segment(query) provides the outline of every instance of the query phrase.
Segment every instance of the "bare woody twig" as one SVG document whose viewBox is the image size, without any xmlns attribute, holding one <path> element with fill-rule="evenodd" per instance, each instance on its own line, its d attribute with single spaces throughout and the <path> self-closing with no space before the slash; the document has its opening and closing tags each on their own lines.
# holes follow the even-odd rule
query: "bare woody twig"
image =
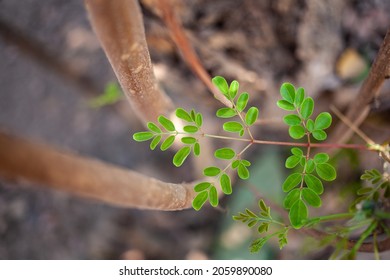
<svg viewBox="0 0 390 280">
<path fill-rule="evenodd" d="M 357 127 L 365 120 L 369 112 L 369 105 L 378 95 L 384 81 L 390 77 L 390 29 L 389 29 L 380 48 L 377 56 L 372 66 L 368 76 L 364 82 L 360 90 L 356 99 L 351 104 L 346 114 L 346 118 L 352 121 L 354 126 Z M 353 134 L 353 130 L 349 128 L 343 123 L 339 123 L 329 138 L 329 143 L 344 143 L 348 141 Z"/>
<path fill-rule="evenodd" d="M 138 1 L 134 0 L 117 0 L 113 1 L 101 0 L 85 0 L 86 5 L 91 23 L 96 34 L 130 103 L 135 110 L 139 118 L 144 121 L 155 121 L 159 115 L 169 113 L 173 106 L 171 100 L 158 88 L 154 74 L 146 42 L 142 16 Z"/>
<path fill-rule="evenodd" d="M 191 184 L 176 184 L 166 183 L 126 169 L 94 159 L 80 156 L 45 145 L 36 143 L 12 136 L 0 131 L 0 176 L 10 179 L 23 179 L 50 187 L 54 189 L 65 191 L 71 194 L 94 199 L 116 206 L 145 209 L 152 209 L 170 211 L 190 208 L 194 194 Z"/>
</svg>

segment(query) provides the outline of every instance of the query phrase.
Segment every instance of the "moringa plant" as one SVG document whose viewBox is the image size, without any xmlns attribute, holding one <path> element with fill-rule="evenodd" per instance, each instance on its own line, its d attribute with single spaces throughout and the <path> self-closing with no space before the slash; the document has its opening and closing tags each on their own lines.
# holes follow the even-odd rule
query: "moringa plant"
<svg viewBox="0 0 390 280">
<path fill-rule="evenodd" d="M 249 179 L 251 162 L 244 157 L 246 152 L 256 144 L 291 146 L 291 155 L 285 160 L 285 168 L 293 170 L 280 187 L 286 194 L 282 206 L 288 213 L 288 222 L 284 221 L 280 215 L 271 214 L 271 209 L 262 198 L 258 203 L 259 210 L 253 211 L 247 208 L 232 218 L 247 224 L 248 227 L 256 227 L 260 237 L 253 241 L 250 250 L 257 253 L 270 238 L 276 237 L 281 250 L 288 242 L 288 232 L 292 230 L 309 229 L 319 233 L 326 242 L 336 244 L 335 257 L 344 257 L 353 258 L 360 247 L 367 238 L 373 236 L 374 240 L 374 252 L 379 241 L 377 237 L 382 234 L 390 236 L 389 222 L 390 214 L 386 212 L 386 202 L 390 195 L 389 174 L 374 169 L 366 171 L 361 178 L 372 185 L 360 188 L 357 192 L 358 198 L 351 204 L 349 212 L 315 217 L 310 217 L 309 212 L 310 207 L 319 208 L 322 204 L 321 195 L 325 192 L 324 183 L 336 180 L 337 173 L 333 165 L 329 162 L 330 156 L 326 153 L 313 153 L 313 148 L 340 148 L 372 150 L 380 153 L 384 159 L 388 161 L 389 146 L 370 143 L 366 145 L 320 143 L 327 138 L 326 130 L 332 125 L 332 115 L 327 112 L 321 112 L 317 116 L 313 116 L 315 102 L 311 97 L 307 96 L 303 88 L 296 88 L 290 83 L 284 83 L 280 88 L 281 100 L 277 101 L 277 106 L 288 113 L 282 120 L 289 126 L 288 133 L 293 140 L 304 139 L 304 142 L 287 142 L 256 140 L 251 132 L 251 128 L 259 118 L 259 109 L 255 106 L 248 108 L 249 94 L 245 92 L 238 94 L 239 84 L 236 80 L 228 84 L 223 77 L 217 76 L 211 81 L 229 101 L 231 106 L 220 108 L 215 115 L 224 120 L 222 129 L 233 136 L 208 134 L 202 127 L 203 117 L 201 113 L 194 110 L 176 109 L 176 116 L 183 121 L 183 129 L 178 129 L 171 120 L 162 115 L 158 117 L 157 123 L 147 122 L 148 131 L 134 133 L 133 139 L 138 142 L 151 140 L 150 149 L 155 150 L 159 144 L 162 151 L 169 149 L 178 137 L 183 145 L 174 155 L 173 164 L 179 168 L 191 153 L 197 157 L 201 152 L 200 138 L 205 137 L 245 142 L 246 144 L 242 150 L 237 151 L 229 147 L 221 147 L 214 152 L 214 157 L 226 163 L 222 166 L 208 166 L 203 170 L 204 180 L 194 186 L 195 196 L 192 205 L 195 210 L 200 210 L 207 201 L 214 207 L 218 206 L 220 192 L 226 195 L 232 194 L 232 174 L 236 173 L 241 180 Z M 341 219 L 349 221 L 343 225 L 323 227 L 324 223 Z M 351 243 L 349 236 L 358 229 L 363 231 L 359 239 Z M 342 248 L 350 248 L 347 254 L 342 255 Z"/>
</svg>

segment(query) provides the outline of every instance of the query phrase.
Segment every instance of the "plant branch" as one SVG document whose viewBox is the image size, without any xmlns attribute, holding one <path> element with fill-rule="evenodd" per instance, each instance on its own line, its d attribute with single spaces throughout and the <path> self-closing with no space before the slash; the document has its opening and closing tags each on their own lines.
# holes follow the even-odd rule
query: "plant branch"
<svg viewBox="0 0 390 280">
<path fill-rule="evenodd" d="M 101 0 L 85 0 L 86 7 L 88 12 L 91 24 L 109 60 L 126 96 L 140 119 L 144 122 L 156 120 L 159 115 L 163 115 L 169 113 L 173 107 L 171 100 L 158 88 L 154 74 L 146 42 L 142 16 L 138 1 L 134 0 L 117 0 L 113 1 Z"/>
</svg>

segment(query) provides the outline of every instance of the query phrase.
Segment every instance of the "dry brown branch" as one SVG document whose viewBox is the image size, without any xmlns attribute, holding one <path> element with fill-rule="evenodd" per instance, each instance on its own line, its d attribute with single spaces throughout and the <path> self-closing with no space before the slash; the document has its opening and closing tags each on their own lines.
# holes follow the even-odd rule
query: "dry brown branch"
<svg viewBox="0 0 390 280">
<path fill-rule="evenodd" d="M 352 102 L 351 102 L 346 114 L 346 118 L 352 121 L 354 126 L 357 127 L 365 120 L 369 112 L 369 105 L 378 95 L 384 81 L 390 77 L 390 29 L 389 29 L 379 50 L 377 57 L 373 63 L 370 71 L 360 90 L 356 99 Z M 328 141 L 331 143 L 344 143 L 348 141 L 353 134 L 353 130 L 341 122 L 338 125 L 330 136 Z"/>
<path fill-rule="evenodd" d="M 146 209 L 153 209 L 169 211 L 190 208 L 194 194 L 191 184 L 176 184 L 166 183 L 130 170 L 126 169 L 91 158 L 79 156 L 50 146 L 36 143 L 13 136 L 0 131 L 0 175 L 8 179 L 22 179 L 44 185 L 54 189 L 65 191 L 71 194 L 94 199 L 116 206 Z"/>
<path fill-rule="evenodd" d="M 155 121 L 159 115 L 166 114 L 172 110 L 173 106 L 171 101 L 158 87 L 154 75 L 149 53 L 146 42 L 142 16 L 138 1 L 134 0 L 117 0 L 113 1 L 101 0 L 85 0 L 91 24 L 110 62 L 126 96 L 140 119 L 144 121 Z"/>
</svg>

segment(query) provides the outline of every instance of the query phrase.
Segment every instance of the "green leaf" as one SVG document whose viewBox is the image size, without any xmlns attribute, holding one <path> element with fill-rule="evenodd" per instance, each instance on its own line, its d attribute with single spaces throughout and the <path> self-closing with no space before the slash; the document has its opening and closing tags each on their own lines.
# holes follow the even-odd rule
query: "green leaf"
<svg viewBox="0 0 390 280">
<path fill-rule="evenodd" d="M 300 199 L 300 189 L 293 189 L 288 193 L 283 202 L 283 205 L 285 209 L 290 209 L 295 202 Z"/>
<path fill-rule="evenodd" d="M 258 203 L 259 209 L 267 213 L 268 212 L 268 208 L 265 203 L 263 199 L 260 199 Z"/>
<path fill-rule="evenodd" d="M 293 111 L 295 110 L 295 106 L 287 101 L 285 100 L 278 100 L 277 102 L 277 106 L 282 109 L 288 111 Z"/>
<path fill-rule="evenodd" d="M 243 159 L 241 160 L 241 164 L 243 164 L 243 165 L 248 167 L 252 165 L 251 164 L 248 160 Z"/>
<path fill-rule="evenodd" d="M 372 192 L 374 189 L 370 187 L 366 187 L 364 188 L 360 188 L 357 192 L 358 195 L 362 195 Z"/>
<path fill-rule="evenodd" d="M 336 176 L 336 172 L 334 168 L 334 167 L 327 163 L 323 163 L 321 164 L 317 164 L 316 167 L 316 171 L 320 178 L 321 178 L 326 181 L 331 181 L 335 180 Z"/>
<path fill-rule="evenodd" d="M 239 131 L 239 136 L 242 137 L 244 135 L 245 131 L 246 130 L 242 129 Z"/>
<path fill-rule="evenodd" d="M 187 144 L 193 144 L 197 142 L 196 138 L 192 137 L 182 137 L 181 140 L 182 143 Z"/>
<path fill-rule="evenodd" d="M 311 174 L 305 174 L 304 179 L 305 182 L 308 188 L 309 188 L 318 194 L 322 194 L 324 190 L 323 185 L 320 179 L 319 179 L 315 176 Z"/>
<path fill-rule="evenodd" d="M 158 117 L 158 122 L 168 131 L 175 131 L 175 127 L 172 121 L 171 121 L 164 116 L 163 117 L 162 115 Z"/>
<path fill-rule="evenodd" d="M 289 114 L 289 115 L 284 116 L 283 120 L 286 124 L 291 126 L 298 125 L 300 124 L 302 120 L 301 119 L 299 116 L 293 114 Z"/>
<path fill-rule="evenodd" d="M 294 139 L 301 139 L 305 134 L 305 129 L 300 125 L 293 125 L 295 126 L 290 126 L 289 131 L 289 135 Z"/>
<path fill-rule="evenodd" d="M 229 160 L 235 157 L 236 154 L 234 150 L 230 148 L 223 148 L 216 150 L 214 154 L 216 158 L 227 160 Z"/>
<path fill-rule="evenodd" d="M 327 137 L 327 135 L 325 131 L 321 130 L 314 130 L 312 133 L 313 137 L 317 140 L 322 141 L 326 139 Z"/>
<path fill-rule="evenodd" d="M 195 122 L 196 124 L 199 128 L 201 127 L 203 123 L 203 119 L 202 114 L 198 113 L 197 113 Z"/>
<path fill-rule="evenodd" d="M 162 132 L 160 128 L 155 124 L 153 122 L 149 122 L 148 121 L 147 126 L 149 129 L 150 130 L 156 133 L 160 133 Z"/>
<path fill-rule="evenodd" d="M 323 112 L 319 114 L 315 120 L 315 125 L 314 125 L 316 130 L 321 130 L 329 128 L 332 122 L 332 116 L 327 112 Z"/>
<path fill-rule="evenodd" d="M 243 128 L 242 124 L 238 122 L 234 121 L 229 121 L 231 122 L 225 122 L 223 125 L 223 129 L 228 132 L 240 132 Z"/>
<path fill-rule="evenodd" d="M 157 135 L 151 142 L 150 145 L 150 149 L 153 150 L 156 148 L 162 138 L 162 136 L 161 135 Z"/>
<path fill-rule="evenodd" d="M 299 148 L 294 147 L 294 148 L 291 149 L 292 154 L 297 156 L 302 157 L 303 155 L 303 151 Z"/>
<path fill-rule="evenodd" d="M 312 119 L 308 119 L 306 123 L 307 130 L 310 132 L 312 132 L 314 129 L 314 121 Z"/>
<path fill-rule="evenodd" d="M 295 187 L 300 183 L 301 183 L 302 179 L 302 174 L 300 173 L 294 173 L 290 175 L 289 175 L 284 182 L 282 186 L 283 191 L 286 192 L 290 191 L 291 190 Z"/>
<path fill-rule="evenodd" d="M 295 87 L 290 83 L 283 83 L 280 89 L 280 93 L 283 98 L 284 99 L 290 103 L 294 103 L 295 97 Z"/>
<path fill-rule="evenodd" d="M 203 192 L 198 193 L 194 199 L 192 203 L 193 208 L 197 211 L 200 210 L 206 201 L 207 199 L 209 194 L 208 191 L 201 191 Z"/>
<path fill-rule="evenodd" d="M 161 151 L 165 151 L 166 150 L 174 143 L 175 137 L 174 135 L 170 135 L 170 136 L 166 138 L 163 142 L 160 147 Z"/>
<path fill-rule="evenodd" d="M 264 223 L 260 225 L 257 230 L 259 234 L 266 232 L 267 230 L 267 225 L 268 224 Z"/>
<path fill-rule="evenodd" d="M 181 108 L 177 108 L 175 113 L 177 117 L 188 122 L 192 122 L 192 120 L 190 114 L 188 112 Z"/>
<path fill-rule="evenodd" d="M 299 161 L 300 161 L 301 157 L 294 155 L 291 156 L 287 158 L 285 163 L 285 167 L 290 169 L 293 168 L 298 165 Z"/>
<path fill-rule="evenodd" d="M 313 159 L 316 164 L 326 163 L 329 159 L 329 155 L 325 153 L 319 153 L 315 155 Z"/>
<path fill-rule="evenodd" d="M 133 139 L 138 142 L 141 142 L 149 140 L 154 137 L 154 134 L 151 132 L 138 132 L 134 134 L 133 135 Z"/>
<path fill-rule="evenodd" d="M 246 225 L 250 228 L 251 228 L 255 226 L 258 222 L 257 220 L 252 220 Z"/>
<path fill-rule="evenodd" d="M 210 167 L 205 168 L 203 172 L 205 176 L 211 177 L 216 176 L 221 172 L 221 169 L 217 167 L 212 166 Z"/>
<path fill-rule="evenodd" d="M 236 105 L 236 109 L 240 112 L 242 112 L 245 108 L 247 105 L 249 98 L 249 94 L 245 92 L 243 93 L 241 93 L 237 101 Z"/>
<path fill-rule="evenodd" d="M 194 150 L 193 150 L 195 155 L 198 156 L 200 155 L 200 145 L 198 142 L 194 144 Z"/>
<path fill-rule="evenodd" d="M 196 114 L 195 110 L 192 109 L 190 113 L 191 119 L 194 123 L 196 120 Z"/>
<path fill-rule="evenodd" d="M 219 203 L 217 190 L 216 190 L 215 186 L 211 186 L 211 188 L 209 190 L 209 199 L 211 206 L 215 207 L 218 206 Z"/>
<path fill-rule="evenodd" d="M 106 86 L 103 93 L 95 97 L 90 99 L 88 102 L 89 105 L 94 108 L 98 108 L 116 103 L 116 102 L 120 101 L 123 95 L 120 87 L 117 83 L 111 82 L 109 82 Z"/>
<path fill-rule="evenodd" d="M 235 80 L 231 82 L 229 90 L 229 95 L 231 100 L 233 100 L 235 97 L 238 91 L 239 85 L 239 83 Z"/>
<path fill-rule="evenodd" d="M 237 113 L 234 109 L 230 108 L 223 108 L 219 109 L 216 113 L 216 116 L 220 118 L 230 118 L 237 115 Z"/>
<path fill-rule="evenodd" d="M 180 167 L 184 162 L 186 158 L 187 158 L 190 153 L 191 149 L 189 146 L 187 146 L 182 148 L 181 148 L 175 155 L 173 159 L 173 163 L 176 167 Z"/>
<path fill-rule="evenodd" d="M 308 204 L 314 207 L 320 207 L 322 203 L 320 198 L 317 193 L 312 190 L 308 188 L 303 188 L 302 191 L 302 196 Z"/>
<path fill-rule="evenodd" d="M 202 182 L 194 186 L 194 191 L 197 192 L 201 192 L 208 189 L 211 185 L 211 183 L 207 182 Z"/>
<path fill-rule="evenodd" d="M 238 170 L 238 175 L 241 179 L 245 180 L 249 178 L 250 176 L 249 169 L 248 171 L 247 167 L 242 164 L 239 164 L 238 167 L 237 172 Z"/>
<path fill-rule="evenodd" d="M 226 174 L 222 174 L 221 178 L 220 179 L 221 188 L 224 194 L 228 195 L 232 193 L 232 189 L 230 177 Z"/>
<path fill-rule="evenodd" d="M 298 229 L 302 227 L 304 223 L 308 216 L 308 210 L 306 204 L 300 199 L 296 201 L 292 206 L 289 213 L 289 218 L 292 225 L 295 229 Z"/>
<path fill-rule="evenodd" d="M 255 107 L 251 107 L 247 112 L 245 118 L 245 120 L 246 124 L 250 126 L 254 124 L 256 121 L 258 117 L 259 112 L 258 108 Z"/>
<path fill-rule="evenodd" d="M 315 168 L 315 164 L 313 159 L 309 159 L 306 164 L 306 173 L 311 173 L 313 172 Z"/>
<path fill-rule="evenodd" d="M 308 98 L 305 98 L 301 106 L 301 108 L 300 113 L 303 118 L 307 120 L 312 114 L 314 109 L 314 100 L 310 97 L 306 97 Z"/>
<path fill-rule="evenodd" d="M 300 107 L 305 97 L 305 92 L 304 88 L 301 87 L 297 89 L 296 92 L 294 103 L 294 105 L 298 108 Z"/>
<path fill-rule="evenodd" d="M 190 133 L 196 133 L 198 131 L 198 127 L 197 126 L 187 125 L 188 126 L 184 126 L 183 129 L 185 132 Z"/>
<path fill-rule="evenodd" d="M 233 169 L 235 169 L 239 166 L 240 162 L 240 160 L 235 160 L 231 163 L 233 164 L 231 165 Z"/>
<path fill-rule="evenodd" d="M 260 251 L 261 249 L 265 244 L 268 240 L 267 237 L 263 237 L 261 238 L 260 238 L 252 242 L 252 244 L 250 246 L 250 252 L 252 253 L 256 253 Z"/>
<path fill-rule="evenodd" d="M 219 76 L 217 76 L 212 79 L 212 83 L 226 96 L 228 96 L 228 94 L 229 90 L 227 81 L 223 77 Z"/>
</svg>

